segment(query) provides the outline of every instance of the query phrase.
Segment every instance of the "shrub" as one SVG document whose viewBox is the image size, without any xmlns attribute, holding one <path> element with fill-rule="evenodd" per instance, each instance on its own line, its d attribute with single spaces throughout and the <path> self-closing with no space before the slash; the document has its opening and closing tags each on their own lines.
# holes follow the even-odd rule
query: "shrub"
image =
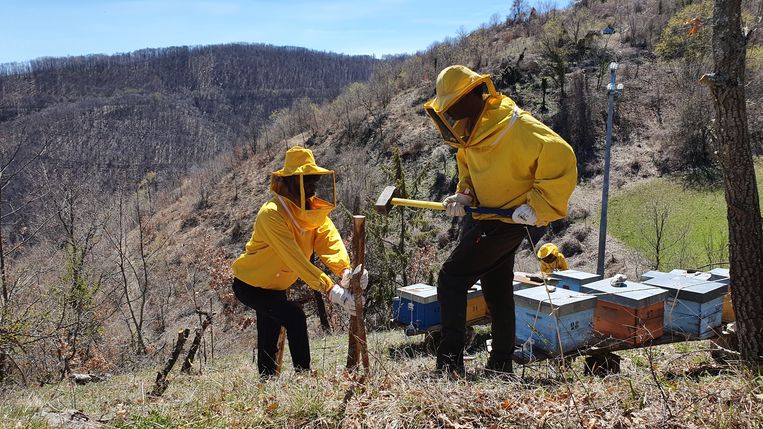
<svg viewBox="0 0 763 429">
<path fill-rule="evenodd" d="M 667 122 L 673 124 L 669 129 L 667 140 L 661 143 L 662 157 L 656 160 L 657 166 L 663 174 L 673 174 L 686 175 L 690 182 L 711 183 L 717 178 L 718 168 L 714 158 L 712 144 L 712 113 L 708 104 L 702 94 L 685 94 L 684 102 L 678 105 L 677 116 L 674 120 Z"/>
<path fill-rule="evenodd" d="M 655 48 L 655 53 L 664 59 L 672 59 L 683 58 L 687 60 L 701 60 L 710 54 L 712 32 L 709 23 L 712 16 L 712 5 L 708 0 L 703 2 L 689 5 L 680 10 L 671 18 L 661 34 L 660 39 Z M 693 27 L 693 22 L 702 22 L 700 26 Z M 697 32 L 692 32 L 693 28 L 697 28 Z M 700 21 L 692 21 L 697 19 Z"/>
</svg>

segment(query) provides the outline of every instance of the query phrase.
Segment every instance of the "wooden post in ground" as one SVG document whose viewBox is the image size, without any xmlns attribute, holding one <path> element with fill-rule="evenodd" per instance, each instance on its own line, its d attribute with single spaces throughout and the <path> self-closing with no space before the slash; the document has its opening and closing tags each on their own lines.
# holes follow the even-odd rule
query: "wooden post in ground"
<svg viewBox="0 0 763 429">
<path fill-rule="evenodd" d="M 175 364 L 190 333 L 190 329 L 186 328 L 186 329 L 179 331 L 178 334 L 174 349 L 170 357 L 167 361 L 163 369 L 158 372 L 153 389 L 150 396 L 158 397 L 162 395 L 168 386 L 167 376 Z"/>
<path fill-rule="evenodd" d="M 350 327 L 347 362 L 347 370 L 352 371 L 356 369 L 361 362 L 366 372 L 368 372 L 369 366 L 363 308 L 363 291 L 360 285 L 360 279 L 362 275 L 362 270 L 351 277 L 350 284 L 350 290 L 355 299 L 355 304 L 356 316 L 351 316 L 350 321 Z M 365 250 L 365 216 L 359 216 L 353 216 L 353 235 L 352 239 L 353 243 L 353 270 L 358 267 L 364 264 Z"/>
<path fill-rule="evenodd" d="M 207 327 L 211 326 L 212 322 L 212 314 L 207 312 L 200 328 L 196 328 L 194 338 L 189 349 L 189 351 L 185 359 L 181 368 L 181 373 L 190 374 L 194 360 L 199 349 L 203 335 Z"/>
</svg>

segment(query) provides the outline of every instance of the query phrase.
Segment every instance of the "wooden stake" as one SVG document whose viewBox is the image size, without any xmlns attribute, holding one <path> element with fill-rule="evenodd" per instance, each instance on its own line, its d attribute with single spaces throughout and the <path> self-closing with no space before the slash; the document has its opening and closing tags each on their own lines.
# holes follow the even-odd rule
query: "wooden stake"
<svg viewBox="0 0 763 429">
<path fill-rule="evenodd" d="M 201 327 L 195 329 L 195 335 L 190 347 L 187 355 L 185 359 L 181 368 L 181 373 L 190 374 L 195 357 L 200 345 L 202 338 L 207 327 L 211 326 L 212 319 L 210 314 L 206 314 L 206 317 L 203 321 Z"/>
<path fill-rule="evenodd" d="M 186 329 L 179 331 L 174 349 L 170 357 L 167 361 L 163 369 L 157 373 L 154 387 L 150 395 L 156 397 L 158 397 L 162 395 L 168 386 L 167 376 L 176 362 L 190 333 L 190 329 L 186 328 Z"/>
<path fill-rule="evenodd" d="M 363 291 L 360 285 L 360 279 L 363 272 L 359 272 L 352 276 L 350 282 L 350 290 L 355 299 L 355 304 L 356 316 L 351 316 L 350 321 L 350 327 L 347 362 L 347 370 L 352 371 L 356 369 L 361 361 L 366 372 L 368 372 L 369 366 L 363 308 Z M 365 216 L 359 216 L 353 216 L 353 269 L 364 264 L 365 250 Z"/>
</svg>

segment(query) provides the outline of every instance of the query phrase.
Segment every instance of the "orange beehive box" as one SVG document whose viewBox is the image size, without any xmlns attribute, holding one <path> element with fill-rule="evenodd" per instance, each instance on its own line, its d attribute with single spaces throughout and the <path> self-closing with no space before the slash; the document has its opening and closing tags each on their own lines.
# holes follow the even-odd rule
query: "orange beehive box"
<svg viewBox="0 0 763 429">
<path fill-rule="evenodd" d="M 664 302 L 659 302 L 643 308 L 632 308 L 622 305 L 598 300 L 594 314 L 593 327 L 594 331 L 625 341 L 634 345 L 640 344 L 663 335 L 664 317 Z"/>
<path fill-rule="evenodd" d="M 597 296 L 597 304 L 594 312 L 593 325 L 594 331 L 619 339 L 634 345 L 638 345 L 654 338 L 662 337 L 664 322 L 664 307 L 667 296 L 667 291 L 656 287 L 630 281 L 616 282 L 612 278 L 581 285 L 581 291 Z"/>
</svg>

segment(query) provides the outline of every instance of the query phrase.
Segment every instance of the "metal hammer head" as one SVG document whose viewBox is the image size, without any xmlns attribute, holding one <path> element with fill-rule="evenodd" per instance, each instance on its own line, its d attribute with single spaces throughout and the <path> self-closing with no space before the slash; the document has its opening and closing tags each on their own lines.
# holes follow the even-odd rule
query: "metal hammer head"
<svg viewBox="0 0 763 429">
<path fill-rule="evenodd" d="M 380 195 L 377 200 L 375 204 L 375 208 L 377 212 L 385 215 L 389 213 L 393 206 L 392 203 L 392 199 L 399 197 L 399 192 L 395 186 L 387 186 Z"/>
</svg>

